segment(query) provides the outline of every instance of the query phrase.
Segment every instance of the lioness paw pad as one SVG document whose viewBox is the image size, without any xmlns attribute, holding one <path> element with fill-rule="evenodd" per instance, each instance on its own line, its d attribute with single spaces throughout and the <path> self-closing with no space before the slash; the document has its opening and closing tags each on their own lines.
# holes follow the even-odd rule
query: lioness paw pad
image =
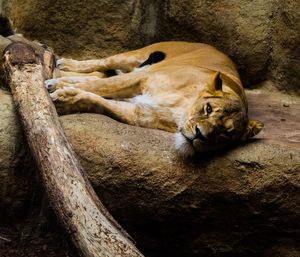
<svg viewBox="0 0 300 257">
<path fill-rule="evenodd" d="M 44 82 L 44 83 L 47 90 L 50 91 L 54 90 L 57 84 L 57 80 L 55 79 L 49 79 Z"/>
<path fill-rule="evenodd" d="M 64 60 L 63 58 L 56 60 L 56 67 L 59 68 L 60 68 L 61 65 L 62 67 Z"/>
<path fill-rule="evenodd" d="M 57 60 L 56 61 L 56 68 L 60 70 L 63 70 L 68 71 L 72 68 L 66 63 L 68 63 L 68 59 L 62 58 Z"/>
<path fill-rule="evenodd" d="M 74 60 L 63 58 L 56 60 L 56 68 L 63 71 L 70 71 L 74 70 L 75 72 L 76 65 L 74 68 Z"/>
</svg>

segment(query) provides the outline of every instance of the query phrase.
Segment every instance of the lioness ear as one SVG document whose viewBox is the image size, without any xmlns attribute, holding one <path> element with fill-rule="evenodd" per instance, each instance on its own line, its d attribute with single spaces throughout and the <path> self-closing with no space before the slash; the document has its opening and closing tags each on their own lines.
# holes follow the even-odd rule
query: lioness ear
<svg viewBox="0 0 300 257">
<path fill-rule="evenodd" d="M 249 120 L 248 124 L 247 125 L 246 130 L 244 134 L 241 139 L 241 141 L 245 141 L 252 137 L 253 137 L 259 133 L 262 129 L 264 126 L 265 125 L 261 122 L 256 120 Z"/>
<path fill-rule="evenodd" d="M 210 91 L 214 92 L 215 91 L 222 91 L 222 84 L 223 84 L 222 80 L 220 76 L 220 72 L 216 72 L 213 76 L 209 84 L 209 87 Z"/>
</svg>

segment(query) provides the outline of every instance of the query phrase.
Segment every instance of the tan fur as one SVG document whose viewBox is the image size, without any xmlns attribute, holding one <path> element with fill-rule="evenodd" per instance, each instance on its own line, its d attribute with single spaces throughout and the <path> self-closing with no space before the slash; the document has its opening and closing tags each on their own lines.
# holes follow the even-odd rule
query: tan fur
<svg viewBox="0 0 300 257">
<path fill-rule="evenodd" d="M 46 81 L 46 85 L 49 90 L 54 91 L 51 95 L 57 106 L 65 113 L 80 111 L 103 113 L 115 119 L 132 125 L 165 130 L 171 132 L 177 132 L 177 150 L 186 157 L 192 155 L 197 151 L 205 151 L 222 146 L 228 142 L 246 140 L 250 137 L 255 135 L 262 129 L 263 124 L 257 121 L 249 121 L 247 114 L 247 103 L 242 85 L 234 64 L 227 56 L 211 46 L 205 44 L 181 42 L 164 42 L 151 45 L 141 49 L 120 54 L 110 57 L 96 60 L 80 61 L 65 59 L 58 61 L 58 68 L 55 79 Z M 137 69 L 155 50 L 166 54 L 165 59 L 157 63 Z M 108 70 L 114 70 L 120 75 L 105 77 Z"/>
</svg>

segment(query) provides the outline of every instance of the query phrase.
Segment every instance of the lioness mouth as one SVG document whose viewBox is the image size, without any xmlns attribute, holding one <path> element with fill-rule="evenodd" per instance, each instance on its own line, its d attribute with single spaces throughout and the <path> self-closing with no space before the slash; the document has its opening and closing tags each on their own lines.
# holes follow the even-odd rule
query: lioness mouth
<svg viewBox="0 0 300 257">
<path fill-rule="evenodd" d="M 200 139 L 202 141 L 207 141 L 207 138 L 203 136 L 199 128 L 197 126 L 195 130 L 196 132 L 196 133 L 195 137 L 192 141 L 196 139 Z"/>
</svg>

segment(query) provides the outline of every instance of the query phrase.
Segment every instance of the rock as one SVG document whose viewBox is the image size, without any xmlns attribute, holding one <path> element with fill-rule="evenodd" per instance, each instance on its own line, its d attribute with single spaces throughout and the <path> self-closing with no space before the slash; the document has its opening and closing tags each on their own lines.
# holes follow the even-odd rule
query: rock
<svg viewBox="0 0 300 257">
<path fill-rule="evenodd" d="M 108 55 L 131 48 L 140 47 L 141 41 L 138 31 L 140 25 L 141 15 L 138 8 L 139 2 L 131 0 L 125 2 L 120 0 L 110 1 L 106 0 L 102 1 L 96 1 L 88 0 L 83 2 L 79 0 L 71 1 L 54 1 L 48 0 L 42 1 L 30 0 L 18 1 L 12 0 L 10 3 L 10 17 L 17 31 L 24 34 L 28 38 L 38 40 L 53 47 L 56 53 L 67 57 L 88 58 L 102 57 Z"/>
<path fill-rule="evenodd" d="M 264 255 L 268 257 L 288 240 L 297 245 L 300 234 L 300 135 L 299 98 L 276 93 L 270 93 L 259 90 L 247 91 L 250 107 L 250 117 L 265 121 L 265 129 L 257 138 L 244 145 L 210 154 L 206 154 L 191 162 L 185 162 L 177 156 L 173 144 L 173 135 L 162 131 L 135 127 L 119 123 L 105 116 L 94 114 L 79 114 L 62 116 L 61 120 L 69 139 L 74 147 L 98 195 L 113 215 L 137 242 L 137 246 L 149 257 L 235 256 L 243 257 Z M 6 167 L 1 167 L 0 189 L 15 180 L 18 169 L 7 161 Z M 26 183 L 20 184 L 18 189 L 0 196 L 0 209 L 4 211 L 2 197 L 15 199 L 15 192 L 23 192 L 24 196 L 30 191 Z M 20 140 L 20 134 L 14 132 L 18 126 L 13 125 L 11 132 L 0 130 L 0 136 L 4 138 Z M 15 160 L 10 151 L 4 151 L 0 146 L 0 159 L 9 156 L 6 160 Z M 10 120 L 15 120 L 10 102 L 6 108 L 10 113 Z M 13 148 L 13 143 L 21 145 L 19 140 L 8 144 Z M 11 209 L 11 218 L 18 209 Z M 11 206 L 6 205 L 5 214 Z M 1 126 L 9 123 L 7 119 Z M 8 103 L 9 97 L 5 94 Z M 288 254 L 281 257 L 290 257 Z"/>
<path fill-rule="evenodd" d="M 24 209 L 28 201 L 32 195 L 32 193 L 34 178 L 32 170 L 27 163 L 31 163 L 31 168 L 33 163 L 29 161 L 30 157 L 28 155 L 29 153 L 27 148 L 24 144 L 24 140 L 20 125 L 16 115 L 14 106 L 12 100 L 11 95 L 0 89 L 0 148 L 0 210 L 1 208 L 0 215 L 1 222 L 13 222 L 14 218 L 17 218 L 24 214 Z"/>
<path fill-rule="evenodd" d="M 278 245 L 272 248 L 268 251 L 267 251 L 266 255 L 263 256 L 266 257 L 275 257 L 273 256 L 280 257 L 298 257 L 300 256 L 300 252 L 299 243 L 297 246 L 295 243 L 291 242 L 285 242 L 283 243 Z"/>
<path fill-rule="evenodd" d="M 244 83 L 251 84 L 261 82 L 261 78 L 265 78 L 268 67 L 269 57 L 271 46 L 268 39 L 271 28 L 269 14 L 272 9 L 273 1 L 255 1 L 235 0 L 207 1 L 187 0 L 181 1 L 175 0 L 171 0 L 169 6 L 166 10 L 167 27 L 171 29 L 167 30 L 167 37 L 178 39 L 188 39 L 194 41 L 201 41 L 212 44 L 229 55 L 235 62 L 238 65 L 240 73 Z"/>
<path fill-rule="evenodd" d="M 206 42 L 214 45 L 226 53 L 234 60 L 238 67 L 243 82 L 247 85 L 259 83 L 266 79 L 271 79 L 276 82 L 279 88 L 288 91 L 295 91 L 300 93 L 298 83 L 300 76 L 300 63 L 299 58 L 295 57 L 300 54 L 300 47 L 298 43 L 300 40 L 300 36 L 297 30 L 300 24 L 300 15 L 297 11 L 300 7 L 300 1 L 289 1 L 279 2 L 275 0 L 257 0 L 253 1 L 241 0 L 202 1 L 190 0 L 179 1 L 177 0 L 171 0 L 165 9 L 166 25 L 166 33 L 164 38 L 198 41 Z"/>
<path fill-rule="evenodd" d="M 300 8 L 300 1 L 293 1 L 289 0 L 289 1 L 280 2 L 280 3 L 277 7 L 277 15 L 275 14 L 276 19 L 274 21 L 274 33 L 271 38 L 272 38 L 272 53 L 271 51 L 272 60 L 271 65 L 269 69 L 273 79 L 278 85 L 281 90 L 289 91 L 293 90 L 299 94 L 300 92 L 299 82 L 300 74 L 300 59 L 294 56 L 299 55 L 300 51 L 300 34 L 298 29 L 296 29 L 300 27 L 300 13 L 296 11 Z"/>
<path fill-rule="evenodd" d="M 107 56 L 116 53 L 138 48 L 146 44 L 164 40 L 179 40 L 203 42 L 212 44 L 230 56 L 237 65 L 244 84 L 251 85 L 262 82 L 268 79 L 274 81 L 279 89 L 300 94 L 300 88 L 298 84 L 300 77 L 300 59 L 300 36 L 299 31 L 300 21 L 300 1 L 256 0 L 252 1 L 242 0 L 220 0 L 216 1 L 206 0 L 176 0 L 164 1 L 160 0 L 124 1 L 116 0 L 94 1 L 66 0 L 50 1 L 26 0 L 22 1 L 13 0 L 4 2 L 3 12 L 10 17 L 17 31 L 32 39 L 36 39 L 53 47 L 55 52 L 66 57 L 81 58 L 91 58 Z"/>
</svg>

